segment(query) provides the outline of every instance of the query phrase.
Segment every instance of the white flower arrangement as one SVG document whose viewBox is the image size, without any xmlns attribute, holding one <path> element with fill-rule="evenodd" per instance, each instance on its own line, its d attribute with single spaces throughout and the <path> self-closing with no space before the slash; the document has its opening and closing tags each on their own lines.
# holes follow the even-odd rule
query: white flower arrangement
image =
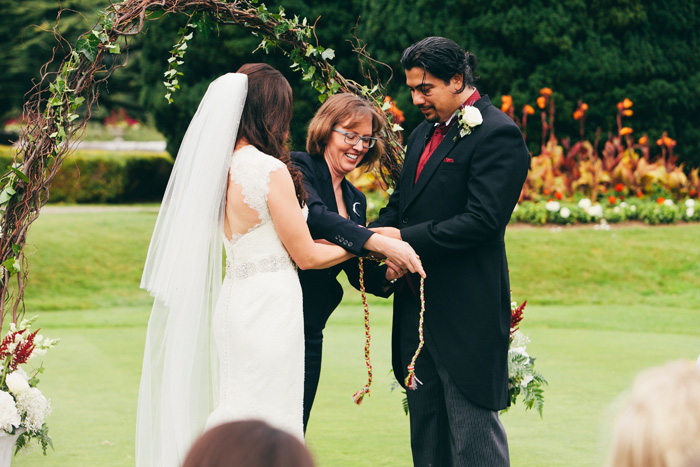
<svg viewBox="0 0 700 467">
<path fill-rule="evenodd" d="M 511 320 L 510 343 L 508 354 L 509 388 L 509 395 L 511 404 L 515 404 L 519 395 L 523 394 L 523 403 L 527 409 L 535 408 L 542 417 L 544 402 L 543 387 L 547 382 L 543 375 L 535 371 L 534 366 L 535 358 L 529 355 L 527 351 L 527 346 L 530 342 L 529 337 L 521 332 L 518 327 L 523 317 L 523 312 L 526 302 L 519 306 L 514 300 L 511 304 Z"/>
<path fill-rule="evenodd" d="M 456 112 L 457 120 L 459 127 L 459 138 L 469 135 L 475 127 L 483 123 L 483 118 L 479 110 L 473 106 L 468 105 Z M 456 142 L 457 137 L 455 137 Z"/>
<path fill-rule="evenodd" d="M 11 435 L 21 433 L 16 441 L 17 451 L 28 444 L 32 439 L 36 439 L 42 447 L 45 455 L 49 446 L 53 447 L 45 420 L 51 412 L 50 402 L 36 386 L 39 382 L 38 374 L 43 373 L 43 365 L 33 370 L 30 376 L 21 366 L 34 358 L 45 354 L 47 350 L 55 346 L 60 341 L 45 338 L 36 331 L 31 332 L 31 326 L 35 318 L 24 320 L 18 325 L 11 323 L 8 332 L 0 343 L 0 360 L 3 366 L 0 375 L 0 429 Z"/>
</svg>

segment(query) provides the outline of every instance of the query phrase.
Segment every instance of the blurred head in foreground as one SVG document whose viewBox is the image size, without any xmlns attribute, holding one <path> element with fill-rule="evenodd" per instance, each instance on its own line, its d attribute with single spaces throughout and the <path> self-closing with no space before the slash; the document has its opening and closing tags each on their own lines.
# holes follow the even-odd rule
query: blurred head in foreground
<svg viewBox="0 0 700 467">
<path fill-rule="evenodd" d="M 273 427 L 264 422 L 256 420 L 244 420 L 219 425 L 205 432 L 194 444 L 184 462 L 183 467 L 230 467 L 234 466 L 257 467 L 314 467 L 312 456 L 302 442 L 294 436 L 282 430 Z"/>
<path fill-rule="evenodd" d="M 608 460 L 608 466 L 615 467 L 700 467 L 700 370 L 693 362 L 680 360 L 642 371 L 636 378 L 630 391 L 623 396 L 622 403 L 615 421 L 611 451 Z"/>
</svg>

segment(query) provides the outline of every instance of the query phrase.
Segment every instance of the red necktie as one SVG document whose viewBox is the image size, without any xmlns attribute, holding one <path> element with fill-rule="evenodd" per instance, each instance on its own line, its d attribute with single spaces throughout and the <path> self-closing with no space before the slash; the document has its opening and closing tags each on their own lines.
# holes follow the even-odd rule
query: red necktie
<svg viewBox="0 0 700 467">
<path fill-rule="evenodd" d="M 450 127 L 444 123 L 440 123 L 435 129 L 432 136 L 421 155 L 417 168 L 416 175 L 414 183 L 417 183 L 420 174 L 433 152 L 437 148 L 444 138 Z"/>
<path fill-rule="evenodd" d="M 448 125 L 441 123 L 436 127 L 432 136 L 420 157 L 416 172 L 416 176 L 414 182 L 415 185 L 424 167 L 432 154 L 443 140 L 446 134 L 458 118 L 453 118 Z M 460 108 L 463 108 L 468 105 L 472 105 L 481 98 L 479 92 L 475 89 L 468 99 L 464 102 Z"/>
</svg>

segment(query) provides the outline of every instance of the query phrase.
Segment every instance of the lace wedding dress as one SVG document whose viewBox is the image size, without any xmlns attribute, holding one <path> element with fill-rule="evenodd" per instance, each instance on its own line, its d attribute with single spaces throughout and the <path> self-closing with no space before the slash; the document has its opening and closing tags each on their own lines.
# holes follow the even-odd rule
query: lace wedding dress
<svg viewBox="0 0 700 467">
<path fill-rule="evenodd" d="M 254 418 L 263 420 L 274 426 L 290 432 L 303 441 L 302 425 L 304 372 L 304 339 L 301 290 L 295 266 L 281 242 L 270 216 L 267 201 L 270 172 L 277 170 L 286 170 L 285 164 L 251 146 L 246 146 L 233 153 L 229 183 L 240 185 L 246 204 L 258 213 L 261 222 L 243 234 L 236 235 L 229 241 L 224 238 L 226 254 L 226 274 L 212 320 L 213 332 L 219 359 L 219 385 L 218 404 L 207 420 L 207 428 L 229 421 Z"/>
</svg>

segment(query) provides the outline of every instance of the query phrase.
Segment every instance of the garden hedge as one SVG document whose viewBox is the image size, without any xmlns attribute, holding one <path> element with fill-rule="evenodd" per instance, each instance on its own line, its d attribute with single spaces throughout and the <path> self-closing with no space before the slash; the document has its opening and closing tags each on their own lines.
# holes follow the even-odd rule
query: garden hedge
<svg viewBox="0 0 700 467">
<path fill-rule="evenodd" d="M 114 203 L 159 202 L 162 198 L 172 169 L 173 161 L 167 152 L 139 152 L 135 151 L 115 152 L 96 150 L 78 150 L 68 157 L 54 180 L 50 190 L 49 203 Z M 0 167 L 6 167 L 12 163 L 14 151 L 11 146 L 0 146 Z"/>
</svg>

